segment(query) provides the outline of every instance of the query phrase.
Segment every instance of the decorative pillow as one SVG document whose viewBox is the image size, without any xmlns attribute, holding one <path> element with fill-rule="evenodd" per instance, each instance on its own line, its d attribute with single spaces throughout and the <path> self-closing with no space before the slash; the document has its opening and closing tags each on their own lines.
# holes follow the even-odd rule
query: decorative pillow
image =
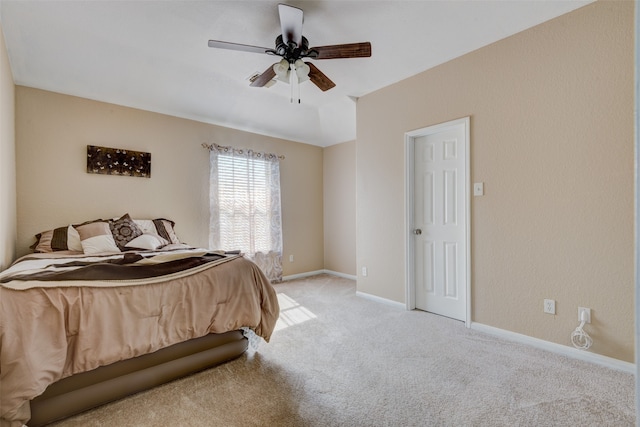
<svg viewBox="0 0 640 427">
<path fill-rule="evenodd" d="M 132 240 L 126 244 L 126 248 L 144 249 L 151 250 L 155 250 L 164 246 L 168 244 L 169 242 L 163 238 L 156 234 L 142 234 Z"/>
<path fill-rule="evenodd" d="M 174 230 L 175 222 L 166 219 L 160 218 L 161 219 L 147 220 L 143 220 L 135 219 L 134 221 L 142 231 L 145 234 L 154 234 L 158 235 L 171 243 L 181 243 L 178 238 Z"/>
<path fill-rule="evenodd" d="M 60 227 L 55 229 L 42 232 L 36 235 L 36 241 L 30 248 L 35 252 L 47 253 L 57 251 L 64 251 L 69 250 L 67 245 L 68 237 L 68 227 Z"/>
<path fill-rule="evenodd" d="M 144 234 L 156 234 L 157 236 L 157 231 L 153 222 L 153 220 L 146 220 L 134 219 L 134 221 Z"/>
<path fill-rule="evenodd" d="M 108 222 L 95 222 L 78 226 L 74 226 L 78 232 L 83 250 L 85 254 L 109 253 L 120 252 L 120 250 L 116 244 L 114 239 Z"/>
<path fill-rule="evenodd" d="M 174 230 L 175 222 L 165 219 L 162 218 L 158 219 L 154 219 L 153 222 L 157 230 L 157 234 L 172 243 L 175 244 L 181 243 L 176 235 Z"/>
<path fill-rule="evenodd" d="M 36 242 L 29 248 L 35 252 L 39 252 L 46 253 L 60 251 L 76 251 L 81 252 L 83 251 L 78 233 L 73 224 L 42 232 L 36 235 Z M 82 225 L 103 220 L 98 219 L 75 225 Z"/>
<path fill-rule="evenodd" d="M 128 243 L 137 237 L 142 235 L 143 233 L 140 229 L 127 213 L 118 219 L 109 221 L 109 226 L 116 244 L 120 250 L 124 250 L 127 243 Z"/>
<path fill-rule="evenodd" d="M 78 251 L 82 252 L 83 251 L 81 243 L 79 234 L 73 225 L 69 225 L 67 229 L 68 229 L 67 236 L 67 246 L 69 250 Z"/>
</svg>

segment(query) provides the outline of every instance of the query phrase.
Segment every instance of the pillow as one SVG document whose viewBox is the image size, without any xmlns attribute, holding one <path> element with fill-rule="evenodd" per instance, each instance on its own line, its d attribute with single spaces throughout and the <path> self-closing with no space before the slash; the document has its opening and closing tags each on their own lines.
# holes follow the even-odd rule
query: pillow
<svg viewBox="0 0 640 427">
<path fill-rule="evenodd" d="M 60 227 L 55 229 L 41 232 L 36 235 L 36 241 L 30 248 L 35 252 L 47 253 L 57 251 L 68 250 L 67 240 L 68 242 L 68 227 Z"/>
<path fill-rule="evenodd" d="M 84 225 L 74 226 L 77 231 L 78 231 L 82 247 L 85 254 L 107 253 L 120 252 L 120 250 L 116 244 L 114 239 L 108 222 L 95 222 Z"/>
<path fill-rule="evenodd" d="M 126 245 L 135 238 L 142 235 L 144 233 L 140 229 L 127 213 L 120 218 L 115 220 L 109 220 L 108 223 L 115 242 L 120 250 L 125 250 Z"/>
<path fill-rule="evenodd" d="M 81 252 L 83 251 L 78 233 L 73 224 L 38 233 L 36 236 L 36 242 L 29 248 L 35 252 L 47 253 L 61 251 L 76 251 Z M 81 225 L 103 220 L 100 219 L 86 222 L 76 225 Z"/>
<path fill-rule="evenodd" d="M 155 250 L 164 246 L 168 244 L 169 242 L 156 234 L 142 234 L 129 242 L 124 246 L 127 248 L 144 249 L 151 250 Z"/>
<path fill-rule="evenodd" d="M 157 230 L 157 234 L 167 240 L 171 243 L 176 244 L 180 243 L 180 242 L 174 230 L 175 222 L 165 219 L 161 218 L 159 219 L 154 219 L 153 222 Z"/>
<path fill-rule="evenodd" d="M 68 229 L 67 236 L 67 246 L 69 250 L 78 251 L 82 252 L 83 251 L 81 243 L 80 237 L 77 230 L 75 229 L 73 225 L 69 225 L 67 229 Z"/>
<path fill-rule="evenodd" d="M 157 233 L 153 220 L 146 220 L 134 219 L 134 221 L 144 234 L 156 234 L 157 236 Z"/>
<path fill-rule="evenodd" d="M 145 234 L 154 234 L 158 235 L 166 240 L 171 243 L 181 243 L 178 238 L 174 230 L 175 223 L 173 221 L 161 218 L 160 219 L 148 220 L 141 220 L 135 219 L 134 221 L 142 231 Z"/>
</svg>

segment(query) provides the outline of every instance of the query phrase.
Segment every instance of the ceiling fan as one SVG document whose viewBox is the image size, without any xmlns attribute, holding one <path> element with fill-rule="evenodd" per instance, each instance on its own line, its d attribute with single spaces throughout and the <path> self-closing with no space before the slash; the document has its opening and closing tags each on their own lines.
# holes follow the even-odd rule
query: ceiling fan
<svg viewBox="0 0 640 427">
<path fill-rule="evenodd" d="M 309 80 L 324 92 L 336 86 L 333 82 L 312 63 L 303 61 L 304 57 L 315 60 L 326 59 L 371 57 L 371 46 L 369 42 L 310 47 L 307 39 L 302 35 L 303 13 L 302 9 L 283 4 L 278 4 L 281 27 L 281 34 L 276 37 L 274 49 L 215 40 L 208 40 L 208 47 L 273 55 L 281 57 L 280 61 L 268 68 L 251 82 L 252 87 L 262 87 L 266 85 L 277 76 L 279 80 L 291 82 L 292 92 L 299 82 Z"/>
</svg>

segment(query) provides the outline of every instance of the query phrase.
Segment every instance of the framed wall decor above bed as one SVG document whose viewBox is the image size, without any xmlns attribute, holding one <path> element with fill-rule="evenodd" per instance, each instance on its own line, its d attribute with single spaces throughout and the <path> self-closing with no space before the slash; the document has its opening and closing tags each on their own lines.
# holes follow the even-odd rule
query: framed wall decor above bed
<svg viewBox="0 0 640 427">
<path fill-rule="evenodd" d="M 87 145 L 87 173 L 129 176 L 151 178 L 151 153 L 135 151 L 131 150 Z"/>
</svg>

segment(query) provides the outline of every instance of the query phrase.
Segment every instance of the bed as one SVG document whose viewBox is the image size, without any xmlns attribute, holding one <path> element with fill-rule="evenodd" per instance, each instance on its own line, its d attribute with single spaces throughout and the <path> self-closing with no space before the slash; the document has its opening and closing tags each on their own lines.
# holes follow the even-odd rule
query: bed
<svg viewBox="0 0 640 427">
<path fill-rule="evenodd" d="M 168 243 L 161 248 L 120 251 L 90 251 L 88 243 L 84 252 L 66 250 L 31 254 L 17 260 L 11 267 L 0 274 L 0 426 L 38 426 L 238 357 L 247 349 L 248 341 L 263 339 L 268 342 L 275 326 L 279 311 L 275 290 L 257 266 L 239 254 L 215 252 Z"/>
</svg>

